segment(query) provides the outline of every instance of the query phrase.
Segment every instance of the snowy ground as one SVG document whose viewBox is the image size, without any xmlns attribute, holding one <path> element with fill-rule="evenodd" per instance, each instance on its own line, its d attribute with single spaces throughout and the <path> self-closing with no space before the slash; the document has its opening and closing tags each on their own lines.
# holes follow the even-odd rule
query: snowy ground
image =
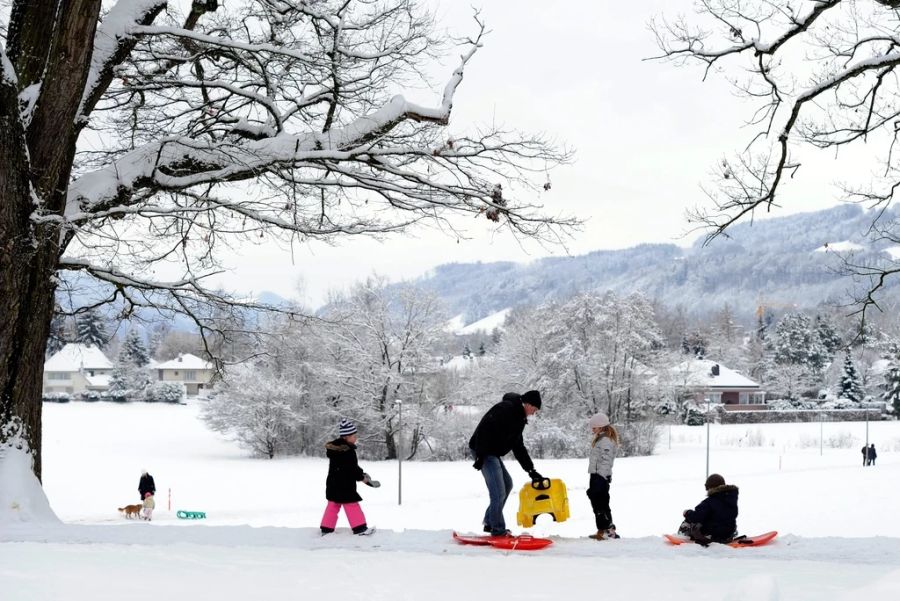
<svg viewBox="0 0 900 601">
<path fill-rule="evenodd" d="M 427 599 L 576 599 L 591 595 L 633 599 L 713 600 L 896 599 L 900 592 L 900 521 L 896 518 L 900 487 L 900 422 L 870 423 L 869 436 L 880 452 L 876 468 L 862 468 L 859 448 L 866 436 L 864 423 L 712 426 L 711 468 L 742 488 L 739 527 L 745 534 L 779 529 L 777 544 L 757 549 L 667 547 L 658 536 L 677 527 L 681 511 L 702 499 L 705 470 L 705 427 L 676 427 L 664 430 L 658 456 L 616 460 L 611 504 L 623 540 L 598 542 L 583 538 L 593 527 L 586 495 L 586 460 L 536 461 L 542 474 L 563 479 L 568 486 L 572 518 L 559 525 L 543 517 L 533 532 L 556 537 L 556 544 L 543 551 L 528 553 L 458 546 L 450 540 L 450 530 L 477 531 L 486 500 L 482 478 L 467 463 L 403 463 L 403 505 L 397 505 L 397 463 L 364 461 L 364 468 L 384 484 L 378 491 L 362 487 L 364 511 L 378 530 L 373 537 L 353 537 L 345 530 L 324 538 L 318 536 L 327 464 L 323 459 L 256 460 L 207 430 L 196 420 L 197 406 L 45 404 L 44 484 L 50 503 L 63 524 L 0 524 L 0 598 L 4 601 L 140 599 L 229 601 L 262 598 Z M 142 467 L 154 474 L 158 488 L 155 522 L 125 521 L 115 507 L 137 502 L 137 483 Z M 209 518 L 201 523 L 175 519 L 174 509 L 205 510 Z M 511 460 L 507 463 L 518 486 L 526 476 Z M 517 501 L 511 498 L 505 514 L 513 528 Z M 173 512 L 166 510 L 170 487 Z"/>
</svg>

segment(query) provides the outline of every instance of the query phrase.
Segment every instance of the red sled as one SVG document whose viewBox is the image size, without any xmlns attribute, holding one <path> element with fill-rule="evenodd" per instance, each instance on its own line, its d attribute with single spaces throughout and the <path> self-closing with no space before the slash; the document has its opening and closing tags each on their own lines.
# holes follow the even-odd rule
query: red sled
<svg viewBox="0 0 900 601">
<path fill-rule="evenodd" d="M 546 538 L 540 538 L 525 534 L 517 536 L 468 535 L 463 535 L 453 532 L 453 539 L 461 544 L 485 546 L 506 550 L 536 550 L 544 548 L 552 544 L 553 540 Z"/>
<path fill-rule="evenodd" d="M 755 547 L 765 545 L 772 541 L 778 535 L 777 531 L 771 531 L 755 536 L 745 536 L 739 537 L 725 544 L 733 548 L 748 547 Z M 680 535 L 664 534 L 663 536 L 666 541 L 674 545 L 679 545 L 693 542 L 688 538 Z"/>
</svg>

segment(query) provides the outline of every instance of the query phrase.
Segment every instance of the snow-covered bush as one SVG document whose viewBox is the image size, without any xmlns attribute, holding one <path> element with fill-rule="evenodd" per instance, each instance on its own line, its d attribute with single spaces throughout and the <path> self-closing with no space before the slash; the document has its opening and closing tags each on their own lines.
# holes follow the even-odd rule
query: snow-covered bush
<svg viewBox="0 0 900 601">
<path fill-rule="evenodd" d="M 297 435 L 298 430 L 306 419 L 299 404 L 303 396 L 296 383 L 283 380 L 261 364 L 253 365 L 245 364 L 233 367 L 227 374 L 216 396 L 203 405 L 201 418 L 210 429 L 228 435 L 255 454 L 271 458 L 287 449 Z"/>
<path fill-rule="evenodd" d="M 101 393 L 102 400 L 111 402 L 124 403 L 129 401 L 128 397 L 124 391 L 107 390 Z"/>
<path fill-rule="evenodd" d="M 147 402 L 176 403 L 182 402 L 185 393 L 183 385 L 175 382 L 154 382 L 143 391 L 143 400 Z"/>
<path fill-rule="evenodd" d="M 590 440 L 590 432 L 582 426 L 576 429 L 570 426 L 564 426 L 552 421 L 542 419 L 540 424 L 536 427 L 527 427 L 525 433 L 525 443 L 532 457 L 549 458 L 571 457 L 573 449 L 585 448 Z"/>
<path fill-rule="evenodd" d="M 648 421 L 634 422 L 621 426 L 618 430 L 620 437 L 620 444 L 618 455 L 623 457 L 632 456 L 645 456 L 652 455 L 659 440 L 661 429 L 655 421 L 649 420 Z"/>
<path fill-rule="evenodd" d="M 89 402 L 96 402 L 101 400 L 101 393 L 97 391 L 87 390 L 81 392 L 78 396 L 78 400 Z"/>
<path fill-rule="evenodd" d="M 49 402 L 66 403 L 70 402 L 71 398 L 68 393 L 60 392 L 54 392 L 50 393 L 44 393 L 42 396 L 42 402 Z"/>
<path fill-rule="evenodd" d="M 777 411 L 810 410 L 815 410 L 821 408 L 826 408 L 825 406 L 828 402 L 822 403 L 809 398 L 802 398 L 779 399 L 765 401 L 770 410 Z"/>
<path fill-rule="evenodd" d="M 425 436 L 424 445 L 427 451 L 420 456 L 424 458 L 440 461 L 452 461 L 468 459 L 468 442 L 481 417 L 480 413 L 476 414 L 451 410 L 438 412 L 435 418 L 434 425 Z"/>
<path fill-rule="evenodd" d="M 693 404 L 686 404 L 683 409 L 683 423 L 690 426 L 704 425 L 707 420 L 706 411 Z"/>
<path fill-rule="evenodd" d="M 811 408 L 819 408 L 827 410 L 840 410 L 851 409 L 859 407 L 859 404 L 851 400 L 844 398 L 838 398 L 834 400 L 826 401 Z"/>
</svg>

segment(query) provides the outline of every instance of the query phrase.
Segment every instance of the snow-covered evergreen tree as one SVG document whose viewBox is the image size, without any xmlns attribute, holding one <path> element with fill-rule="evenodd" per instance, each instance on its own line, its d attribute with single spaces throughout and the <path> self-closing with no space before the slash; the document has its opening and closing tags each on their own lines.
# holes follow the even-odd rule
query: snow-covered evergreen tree
<svg viewBox="0 0 900 601">
<path fill-rule="evenodd" d="M 797 312 L 786 314 L 780 321 L 776 328 L 776 339 L 774 344 L 775 356 L 775 361 L 779 364 L 783 365 L 787 364 L 805 366 L 812 371 L 818 371 L 823 368 L 827 360 L 828 351 L 821 340 L 817 331 L 813 326 L 808 315 Z"/>
<path fill-rule="evenodd" d="M 827 317 L 819 315 L 815 317 L 815 328 L 821 342 L 828 353 L 829 359 L 833 357 L 837 351 L 841 348 L 843 344 L 840 336 L 835 327 Z"/>
<path fill-rule="evenodd" d="M 145 346 L 136 330 L 132 329 L 125 338 L 114 363 L 113 371 L 110 383 L 110 390 L 114 392 L 123 392 L 131 400 L 138 400 L 153 381 L 150 371 L 146 367 L 150 358 Z"/>
<path fill-rule="evenodd" d="M 798 398 L 805 392 L 818 389 L 822 385 L 824 375 L 823 371 L 829 359 L 829 354 L 809 316 L 803 313 L 793 312 L 785 315 L 777 324 L 772 342 L 772 353 L 773 369 L 767 370 L 768 378 L 766 386 L 778 393 L 794 399 Z"/>
<path fill-rule="evenodd" d="M 863 400 L 864 394 L 861 387 L 857 370 L 851 356 L 849 349 L 846 352 L 840 387 L 840 397 L 859 403 Z"/>
<path fill-rule="evenodd" d="M 691 355 L 701 359 L 706 355 L 707 345 L 707 336 L 702 332 L 697 330 L 684 334 L 681 343 L 682 349 L 685 354 Z"/>
<path fill-rule="evenodd" d="M 101 349 L 105 347 L 109 340 L 109 336 L 104 319 L 94 310 L 89 310 L 76 316 L 76 342 L 83 344 L 94 346 Z"/>
<path fill-rule="evenodd" d="M 136 329 L 132 328 L 126 336 L 119 351 L 119 357 L 128 363 L 140 367 L 147 365 L 150 361 L 150 354 L 142 338 Z"/>
<path fill-rule="evenodd" d="M 882 395 L 882 399 L 891 404 L 895 415 L 900 416 L 900 348 L 895 346 L 890 355 L 890 362 L 887 369 L 884 374 L 885 381 L 883 386 L 884 390 Z"/>
</svg>

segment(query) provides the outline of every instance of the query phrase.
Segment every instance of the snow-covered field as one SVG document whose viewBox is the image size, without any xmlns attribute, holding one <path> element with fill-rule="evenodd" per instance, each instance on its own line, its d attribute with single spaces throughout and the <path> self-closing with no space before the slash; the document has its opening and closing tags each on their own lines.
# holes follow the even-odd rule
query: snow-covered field
<svg viewBox="0 0 900 601">
<path fill-rule="evenodd" d="M 561 600 L 586 598 L 702 600 L 896 599 L 900 593 L 900 422 L 870 423 L 868 436 L 880 452 L 876 467 L 862 468 L 859 448 L 866 436 L 864 423 L 788 424 L 712 427 L 711 469 L 741 487 L 740 530 L 749 534 L 777 528 L 781 534 L 774 545 L 755 549 L 667 547 L 658 536 L 677 527 L 682 510 L 702 500 L 705 471 L 705 427 L 664 428 L 657 456 L 616 460 L 611 506 L 622 540 L 598 542 L 583 537 L 594 529 L 585 490 L 587 460 L 536 460 L 538 471 L 567 483 L 572 517 L 559 525 L 542 516 L 533 533 L 554 536 L 557 543 L 542 552 L 508 552 L 455 545 L 450 530 L 477 531 L 487 498 L 482 479 L 467 463 L 404 463 L 402 505 L 397 504 L 397 462 L 363 462 L 363 467 L 384 485 L 378 490 L 362 487 L 365 514 L 378 531 L 371 537 L 352 537 L 345 528 L 323 539 L 316 528 L 324 505 L 324 458 L 253 459 L 200 424 L 196 406 L 73 404 L 45 404 L 44 484 L 50 503 L 63 525 L 0 523 L 0 598 L 4 601 L 146 599 L 170 601 L 208 599 L 220 601 L 281 598 L 370 600 L 547 599 Z M 138 501 L 137 484 L 142 467 L 154 474 L 158 489 L 154 522 L 125 521 L 115 508 Z M 206 521 L 176 520 L 174 509 L 206 510 Z M 527 478 L 511 457 L 507 464 L 518 486 Z M 505 513 L 514 528 L 517 499 L 511 498 Z M 172 492 L 172 512 L 167 510 L 169 488 Z"/>
</svg>

